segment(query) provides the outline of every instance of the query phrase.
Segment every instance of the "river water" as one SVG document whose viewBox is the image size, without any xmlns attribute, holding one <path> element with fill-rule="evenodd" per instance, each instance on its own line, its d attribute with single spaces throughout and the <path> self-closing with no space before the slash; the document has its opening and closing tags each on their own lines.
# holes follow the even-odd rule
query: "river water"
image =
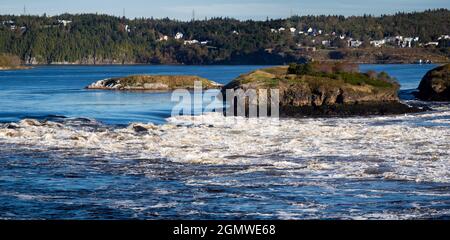
<svg viewBox="0 0 450 240">
<path fill-rule="evenodd" d="M 239 75 L 261 67 L 259 66 L 43 66 L 28 70 L 0 72 L 0 218 L 9 219 L 314 219 L 448 219 L 450 215 L 450 110 L 449 104 L 435 103 L 428 104 L 435 110 L 423 113 L 397 116 L 314 119 L 282 119 L 278 122 L 270 119 L 252 119 L 234 118 L 228 122 L 218 113 L 206 113 L 202 116 L 188 116 L 170 117 L 173 103 L 168 93 L 97 91 L 83 89 L 91 82 L 109 77 L 137 74 L 183 74 L 198 75 L 222 83 L 227 83 Z M 385 71 L 397 78 L 402 86 L 402 95 L 406 102 L 411 101 L 408 92 L 417 87 L 421 77 L 434 65 L 361 65 L 362 70 Z"/>
</svg>

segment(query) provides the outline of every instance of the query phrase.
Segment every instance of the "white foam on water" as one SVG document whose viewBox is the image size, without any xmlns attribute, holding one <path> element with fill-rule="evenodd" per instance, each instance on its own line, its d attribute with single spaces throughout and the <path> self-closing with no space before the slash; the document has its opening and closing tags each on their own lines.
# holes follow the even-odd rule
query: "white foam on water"
<svg viewBox="0 0 450 240">
<path fill-rule="evenodd" d="M 167 124 L 158 126 L 151 124 L 135 123 L 125 128 L 87 127 L 28 119 L 0 128 L 0 142 L 14 144 L 19 148 L 64 149 L 88 156 L 113 155 L 122 158 L 147 159 L 157 158 L 187 164 L 204 164 L 243 165 L 250 166 L 241 172 L 265 171 L 269 169 L 283 169 L 287 172 L 326 179 L 335 178 L 378 178 L 424 182 L 450 182 L 450 113 L 448 109 L 418 114 L 379 117 L 282 119 L 278 121 L 271 119 L 226 118 L 218 113 L 209 113 L 202 116 L 182 116 L 169 118 Z"/>
</svg>

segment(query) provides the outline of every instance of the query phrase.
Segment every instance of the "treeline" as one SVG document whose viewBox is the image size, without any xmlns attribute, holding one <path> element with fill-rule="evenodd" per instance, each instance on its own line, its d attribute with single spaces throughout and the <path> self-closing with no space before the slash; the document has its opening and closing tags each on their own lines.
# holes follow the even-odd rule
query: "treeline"
<svg viewBox="0 0 450 240">
<path fill-rule="evenodd" d="M 368 15 L 355 17 L 333 16 L 296 16 L 286 19 L 267 19 L 266 21 L 240 20 L 225 18 L 217 18 L 185 22 L 167 19 L 128 19 L 106 15 L 88 14 L 73 15 L 65 14 L 57 16 L 0 16 L 0 52 L 13 54 L 18 56 L 27 63 L 60 63 L 64 62 L 93 64 L 106 63 L 197 64 L 278 64 L 300 60 L 304 56 L 296 49 L 300 46 L 320 46 L 321 40 L 334 40 L 342 35 L 356 39 L 367 40 L 399 35 L 419 37 L 422 42 L 434 41 L 443 34 L 450 34 L 450 12 L 447 8 L 414 13 L 401 13 L 376 17 Z M 288 28 L 296 28 L 297 31 L 312 28 L 323 32 L 319 35 L 292 34 Z M 206 42 L 205 44 L 187 44 L 182 40 L 195 40 Z M 183 33 L 183 39 L 173 39 L 177 32 Z M 287 31 L 273 32 L 281 27 Z"/>
</svg>

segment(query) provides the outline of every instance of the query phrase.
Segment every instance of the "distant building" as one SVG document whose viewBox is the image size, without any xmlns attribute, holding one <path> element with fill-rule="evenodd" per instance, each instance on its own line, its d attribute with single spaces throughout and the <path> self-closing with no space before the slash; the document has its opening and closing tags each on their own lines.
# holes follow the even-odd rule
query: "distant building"
<svg viewBox="0 0 450 240">
<path fill-rule="evenodd" d="M 200 44 L 203 45 L 207 45 L 210 41 L 201 41 Z"/>
<path fill-rule="evenodd" d="M 291 27 L 290 30 L 291 33 L 295 33 L 296 32 L 296 28 Z"/>
<path fill-rule="evenodd" d="M 287 30 L 283 27 L 280 27 L 278 30 L 279 32 Z"/>
<path fill-rule="evenodd" d="M 159 40 L 160 41 L 168 41 L 169 37 L 166 35 L 164 35 L 160 37 Z"/>
<path fill-rule="evenodd" d="M 429 42 L 424 45 L 426 46 L 438 46 L 439 44 L 439 42 Z"/>
<path fill-rule="evenodd" d="M 314 29 L 313 31 L 313 28 L 309 27 L 307 30 L 307 33 L 313 33 Z"/>
<path fill-rule="evenodd" d="M 235 30 L 234 31 L 233 29 L 232 34 L 237 35 L 239 35 L 239 32 Z"/>
<path fill-rule="evenodd" d="M 130 32 L 131 30 L 129 26 L 130 25 L 125 25 L 124 28 L 126 32 Z"/>
<path fill-rule="evenodd" d="M 442 35 L 437 39 L 440 40 L 449 40 L 450 39 L 450 35 Z"/>
<path fill-rule="evenodd" d="M 14 23 L 14 21 L 10 20 L 6 20 L 8 21 L 2 21 L 2 25 L 13 25 Z"/>
<path fill-rule="evenodd" d="M 199 42 L 200 41 L 193 39 L 195 40 L 186 40 L 184 41 L 184 45 L 198 44 Z"/>
<path fill-rule="evenodd" d="M 389 43 L 393 45 L 401 46 L 403 41 L 403 36 L 393 36 L 391 37 L 386 37 L 385 40 L 386 43 Z"/>
<path fill-rule="evenodd" d="M 374 40 L 370 41 L 370 45 L 374 46 L 375 47 L 382 47 L 386 42 L 386 40 L 384 39 L 380 40 Z"/>
<path fill-rule="evenodd" d="M 177 40 L 179 40 L 183 38 L 184 36 L 184 34 L 180 32 L 177 32 L 174 38 Z"/>
<path fill-rule="evenodd" d="M 359 40 L 349 40 L 348 42 L 348 46 L 353 48 L 357 48 L 361 46 L 363 42 Z"/>
<path fill-rule="evenodd" d="M 69 24 L 73 22 L 69 20 L 58 20 L 58 23 L 64 25 L 62 26 L 67 26 Z"/>
<path fill-rule="evenodd" d="M 412 47 L 412 43 L 414 40 L 415 39 L 410 37 L 406 37 L 400 42 L 400 46 L 404 48 L 410 48 Z"/>
<path fill-rule="evenodd" d="M 331 45 L 331 41 L 329 40 L 324 40 L 321 42 L 323 46 L 328 47 L 332 46 Z"/>
</svg>

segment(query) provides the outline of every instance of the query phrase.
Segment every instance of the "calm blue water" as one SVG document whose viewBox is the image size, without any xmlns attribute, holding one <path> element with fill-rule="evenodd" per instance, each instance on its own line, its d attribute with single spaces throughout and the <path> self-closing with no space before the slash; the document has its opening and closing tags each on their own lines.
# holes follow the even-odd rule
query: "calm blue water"
<svg viewBox="0 0 450 240">
<path fill-rule="evenodd" d="M 215 120 L 206 126 L 184 126 L 164 125 L 173 105 L 168 93 L 145 93 L 83 90 L 84 87 L 96 80 L 133 74 L 179 74 L 198 75 L 222 83 L 227 83 L 239 75 L 261 67 L 257 66 L 45 66 L 23 71 L 0 71 L 0 218 L 12 219 L 269 219 L 336 218 L 449 218 L 450 214 L 449 123 L 449 108 L 426 115 L 376 118 L 305 120 L 285 123 L 289 130 L 271 139 L 255 124 L 248 132 L 213 125 Z M 416 88 L 421 78 L 434 65 L 362 65 L 361 70 L 385 71 L 398 79 L 404 90 Z M 143 134 L 126 125 L 133 122 L 159 124 Z M 317 137 L 303 142 L 305 131 Z"/>
<path fill-rule="evenodd" d="M 0 122 L 8 122 L 26 118 L 40 118 L 53 115 L 72 117 L 83 117 L 92 118 L 110 124 L 126 124 L 132 122 L 146 122 L 163 123 L 170 115 L 172 107 L 175 103 L 170 101 L 170 93 L 142 93 L 86 90 L 82 88 L 95 81 L 111 77 L 118 77 L 133 74 L 149 74 L 196 75 L 210 79 L 220 83 L 227 83 L 239 75 L 261 67 L 260 66 L 130 66 L 45 66 L 23 71 L 0 71 Z M 360 70 L 365 71 L 370 70 L 385 71 L 398 79 L 404 89 L 416 89 L 421 78 L 434 65 L 362 65 Z"/>
</svg>

